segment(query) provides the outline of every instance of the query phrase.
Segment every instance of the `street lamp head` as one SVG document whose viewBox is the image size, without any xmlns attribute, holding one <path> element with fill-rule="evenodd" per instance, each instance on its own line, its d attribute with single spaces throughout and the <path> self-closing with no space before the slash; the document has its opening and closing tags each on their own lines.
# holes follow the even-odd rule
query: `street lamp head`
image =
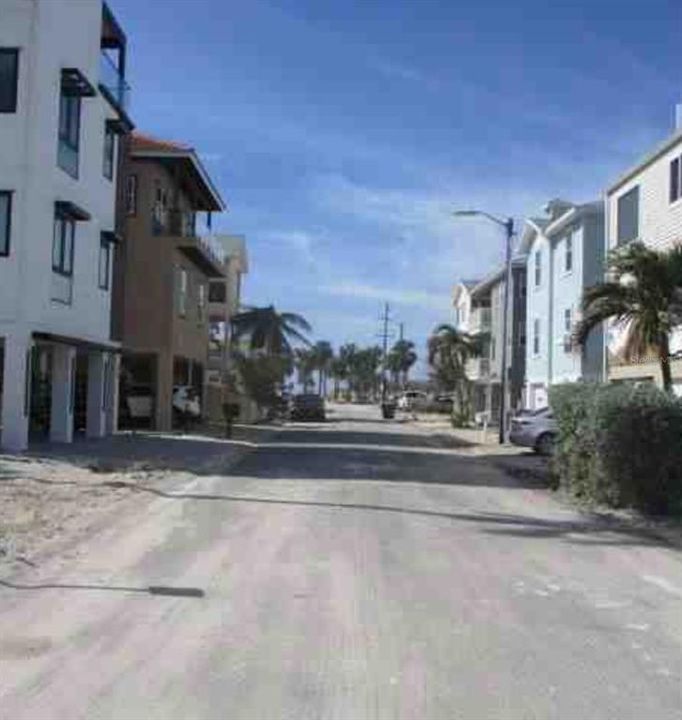
<svg viewBox="0 0 682 720">
<path fill-rule="evenodd" d="M 453 215 L 457 217 L 471 217 L 476 216 L 482 214 L 477 210 L 458 210 L 454 212 L 453 211 Z"/>
</svg>

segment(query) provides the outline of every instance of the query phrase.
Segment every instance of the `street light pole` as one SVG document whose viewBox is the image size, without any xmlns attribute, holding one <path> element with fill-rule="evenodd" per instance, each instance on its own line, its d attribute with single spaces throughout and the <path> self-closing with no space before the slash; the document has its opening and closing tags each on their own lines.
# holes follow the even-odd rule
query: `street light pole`
<svg viewBox="0 0 682 720">
<path fill-rule="evenodd" d="M 499 441 L 501 445 L 506 441 L 507 411 L 507 382 L 508 378 L 507 365 L 508 342 L 509 332 L 509 312 L 510 290 L 512 282 L 512 242 L 514 231 L 514 225 L 513 218 L 509 217 L 504 225 L 506 232 L 506 275 L 504 295 L 503 326 L 502 367 L 500 412 L 499 431 Z"/>
<path fill-rule="evenodd" d="M 505 264 L 505 284 L 503 310 L 503 324 L 502 355 L 501 392 L 499 422 L 499 441 L 502 445 L 506 439 L 507 391 L 507 349 L 509 333 L 509 313 L 510 291 L 512 280 L 512 244 L 514 232 L 514 220 L 510 216 L 506 221 L 484 211 L 474 210 L 461 210 L 455 212 L 454 215 L 460 217 L 483 216 L 501 226 L 505 229 L 506 237 Z"/>
</svg>

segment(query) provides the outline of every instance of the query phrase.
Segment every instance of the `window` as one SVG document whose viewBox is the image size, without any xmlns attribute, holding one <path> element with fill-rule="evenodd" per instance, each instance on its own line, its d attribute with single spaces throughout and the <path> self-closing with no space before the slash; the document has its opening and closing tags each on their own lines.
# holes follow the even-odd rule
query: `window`
<svg viewBox="0 0 682 720">
<path fill-rule="evenodd" d="M 101 233 L 100 236 L 99 261 L 98 268 L 98 285 L 100 289 L 107 290 L 109 289 L 109 284 L 111 260 L 111 242 L 105 233 Z"/>
<path fill-rule="evenodd" d="M 495 361 L 496 351 L 496 339 L 494 336 L 491 340 L 491 348 L 490 350 L 491 360 Z"/>
<path fill-rule="evenodd" d="M 535 319 L 533 323 L 533 354 L 536 356 L 540 354 L 540 319 Z"/>
<path fill-rule="evenodd" d="M 129 216 L 134 216 L 137 211 L 137 175 L 132 174 L 127 176 L 126 180 L 125 195 L 126 214 Z"/>
<path fill-rule="evenodd" d="M 535 287 L 539 287 L 541 283 L 542 275 L 542 268 L 541 264 L 542 262 L 541 251 L 537 250 L 535 253 Z"/>
<path fill-rule="evenodd" d="M 11 217 L 12 197 L 12 193 L 8 191 L 0 191 L 0 256 L 9 256 L 10 247 Z"/>
<path fill-rule="evenodd" d="M 69 277 L 73 275 L 74 242 L 75 234 L 75 219 L 61 214 L 56 214 L 54 222 L 53 251 L 52 249 L 52 267 L 53 271 L 61 275 Z"/>
<path fill-rule="evenodd" d="M 187 296 L 188 278 L 187 271 L 182 268 L 178 268 L 178 312 L 181 317 L 185 317 L 187 310 Z"/>
<path fill-rule="evenodd" d="M 107 122 L 105 125 L 103 153 L 103 174 L 105 178 L 112 180 L 114 175 L 115 151 L 116 145 L 116 135 L 112 127 Z"/>
<path fill-rule="evenodd" d="M 572 333 L 572 309 L 567 307 L 564 311 L 564 329 L 566 333 Z"/>
<path fill-rule="evenodd" d="M 0 48 L 0 113 L 15 113 L 17 108 L 18 70 L 18 49 L 14 48 Z"/>
<path fill-rule="evenodd" d="M 206 294 L 206 287 L 203 283 L 199 283 L 197 290 L 197 317 L 199 322 L 203 322 L 205 318 Z"/>
<path fill-rule="evenodd" d="M 565 272 L 571 272 L 573 267 L 573 239 L 572 235 L 567 235 L 565 242 L 565 259 L 564 266 Z"/>
<path fill-rule="evenodd" d="M 59 123 L 58 166 L 74 178 L 78 177 L 79 144 L 81 101 L 80 96 L 68 94 L 62 89 L 60 97 Z"/>
<path fill-rule="evenodd" d="M 682 197 L 682 156 L 674 159 L 670 164 L 670 202 L 673 203 Z"/>
<path fill-rule="evenodd" d="M 167 219 L 168 193 L 166 189 L 162 187 L 160 181 L 156 180 L 155 186 L 154 202 L 152 212 L 152 224 L 154 234 L 160 234 L 166 229 Z"/>
<path fill-rule="evenodd" d="M 617 213 L 617 241 L 618 245 L 624 244 L 636 239 L 639 235 L 639 185 L 618 198 Z"/>
<path fill-rule="evenodd" d="M 214 281 L 209 283 L 209 302 L 222 303 L 226 303 L 226 283 L 223 281 Z"/>
</svg>

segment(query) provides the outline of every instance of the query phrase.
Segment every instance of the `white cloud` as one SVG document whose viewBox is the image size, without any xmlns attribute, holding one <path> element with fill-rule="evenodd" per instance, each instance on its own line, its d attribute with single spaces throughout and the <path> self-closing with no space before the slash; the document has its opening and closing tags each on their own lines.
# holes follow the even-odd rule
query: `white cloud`
<svg viewBox="0 0 682 720">
<path fill-rule="evenodd" d="M 399 305 L 407 305 L 438 310 L 447 311 L 449 304 L 449 298 L 447 294 L 433 293 L 425 291 L 406 289 L 398 289 L 387 287 L 383 287 L 351 281 L 345 281 L 336 283 L 320 288 L 323 292 L 332 295 L 354 298 L 370 299 L 392 303 Z"/>
</svg>

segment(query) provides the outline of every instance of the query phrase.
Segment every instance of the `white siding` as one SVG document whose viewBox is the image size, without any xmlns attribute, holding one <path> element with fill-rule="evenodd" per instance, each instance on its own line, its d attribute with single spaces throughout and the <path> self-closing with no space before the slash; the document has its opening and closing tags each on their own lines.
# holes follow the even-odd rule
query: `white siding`
<svg viewBox="0 0 682 720">
<path fill-rule="evenodd" d="M 105 120 L 116 115 L 101 95 L 82 99 L 78 180 L 74 180 L 57 166 L 58 119 L 61 68 L 77 67 L 96 88 L 98 82 L 102 7 L 100 0 L 40 0 L 32 4 L 21 0 L 2 0 L 2 21 L 0 25 L 0 46 L 20 47 L 17 114 L 0 115 L 0 188 L 14 191 L 10 258 L 0 258 L 0 336 L 17 324 L 42 331 L 100 341 L 109 340 L 111 294 L 98 288 L 99 231 L 114 229 L 115 183 L 103 177 L 102 164 Z M 72 305 L 60 305 L 51 301 L 51 256 L 55 200 L 71 201 L 89 212 L 93 219 L 77 224 L 74 258 Z"/>
<path fill-rule="evenodd" d="M 682 137 L 676 144 L 658 159 L 618 188 L 607 195 L 608 229 L 608 244 L 610 248 L 616 247 L 617 229 L 617 200 L 635 186 L 640 185 L 639 230 L 639 239 L 652 247 L 664 249 L 682 241 L 682 199 L 672 204 L 669 201 L 669 183 L 670 163 L 673 159 L 682 155 Z"/>
</svg>

